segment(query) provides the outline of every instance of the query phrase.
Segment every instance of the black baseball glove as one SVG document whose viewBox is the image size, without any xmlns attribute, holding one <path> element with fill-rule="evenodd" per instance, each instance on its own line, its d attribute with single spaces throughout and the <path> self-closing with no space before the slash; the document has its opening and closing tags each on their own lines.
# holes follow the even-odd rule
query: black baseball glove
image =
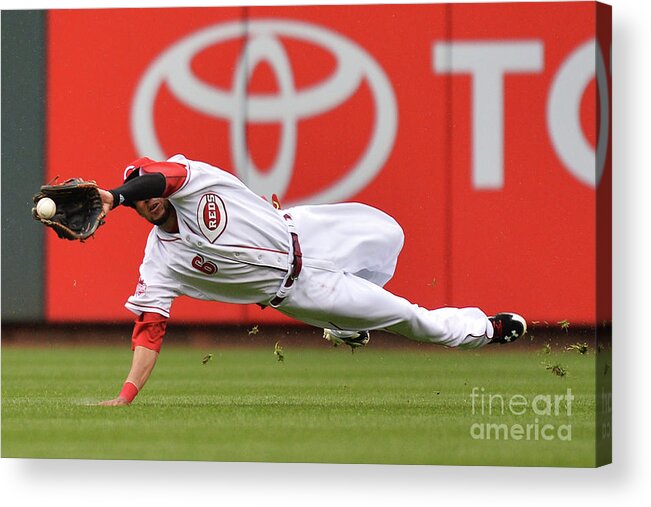
<svg viewBox="0 0 651 507">
<path fill-rule="evenodd" d="M 104 223 L 102 202 L 97 185 L 94 181 L 86 181 L 80 178 L 71 178 L 59 184 L 43 185 L 33 199 L 35 205 L 40 199 L 47 197 L 53 200 L 56 205 L 56 212 L 51 218 L 39 217 L 35 206 L 32 210 L 34 219 L 53 229 L 60 238 L 83 241 L 94 235 L 98 227 Z"/>
</svg>

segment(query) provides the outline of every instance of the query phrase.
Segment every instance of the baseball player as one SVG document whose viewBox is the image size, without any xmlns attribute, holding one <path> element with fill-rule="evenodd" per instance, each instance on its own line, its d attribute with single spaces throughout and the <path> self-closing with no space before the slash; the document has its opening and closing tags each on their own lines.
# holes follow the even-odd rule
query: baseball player
<svg viewBox="0 0 651 507">
<path fill-rule="evenodd" d="M 336 345 L 344 343 L 354 348 L 368 344 L 370 330 L 382 329 L 417 341 L 466 348 L 480 347 L 490 343 L 507 343 L 526 333 L 526 321 L 515 313 L 501 313 L 490 317 L 477 308 L 443 308 L 431 310 L 418 306 L 385 290 L 383 286 L 393 275 L 404 238 L 402 229 L 394 219 L 373 207 L 357 203 L 304 206 L 280 209 L 254 193 L 233 175 L 208 164 L 176 155 L 165 161 L 158 162 L 147 158 L 137 159 L 125 169 L 123 185 L 113 190 L 100 190 L 104 215 L 120 205 L 132 207 L 142 217 L 154 225 L 148 237 L 136 290 L 124 305 L 137 315 L 132 337 L 133 359 L 130 371 L 119 397 L 100 403 L 104 405 L 125 405 L 131 403 L 151 374 L 160 351 L 172 303 L 177 296 L 186 295 L 197 299 L 259 305 L 273 308 L 293 318 L 324 329 L 324 338 Z"/>
</svg>

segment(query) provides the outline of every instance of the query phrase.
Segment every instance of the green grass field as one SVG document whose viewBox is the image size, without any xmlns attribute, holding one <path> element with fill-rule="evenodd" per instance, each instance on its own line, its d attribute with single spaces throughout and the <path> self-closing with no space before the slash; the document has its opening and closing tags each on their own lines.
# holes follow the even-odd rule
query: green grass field
<svg viewBox="0 0 651 507">
<path fill-rule="evenodd" d="M 132 353 L 128 347 L 67 347 L 35 348 L 4 346 L 2 352 L 2 457 L 361 463 L 464 464 L 552 466 L 595 466 L 595 352 L 583 355 L 560 348 L 544 355 L 539 349 L 490 348 L 479 351 L 453 351 L 434 346 L 408 349 L 366 348 L 353 354 L 343 348 L 285 346 L 285 361 L 277 361 L 271 345 L 254 348 L 219 348 L 204 350 L 178 346 L 165 347 L 149 383 L 130 407 L 98 407 L 91 404 L 115 397 L 128 370 Z M 539 429 L 546 424 L 554 425 L 553 439 L 545 440 L 532 429 L 529 438 L 478 438 L 471 437 L 472 425 L 504 424 L 511 432 L 514 425 L 533 425 L 537 419 Z M 537 415 L 530 406 L 535 396 L 564 395 L 569 387 L 574 398 L 569 416 L 564 403 L 559 414 Z M 561 363 L 568 371 L 561 378 L 540 362 Z M 484 415 L 477 397 L 473 415 L 471 392 L 485 394 Z M 571 427 L 571 439 L 560 439 L 556 431 L 560 426 Z M 213 359 L 203 366 L 201 359 L 207 351 L 215 353 Z M 492 415 L 488 416 L 488 396 L 493 394 Z M 515 415 L 507 404 L 516 394 Z M 523 415 L 523 398 L 530 404 Z M 504 413 L 498 397 L 505 401 Z M 545 397 L 537 408 L 545 407 Z"/>
</svg>

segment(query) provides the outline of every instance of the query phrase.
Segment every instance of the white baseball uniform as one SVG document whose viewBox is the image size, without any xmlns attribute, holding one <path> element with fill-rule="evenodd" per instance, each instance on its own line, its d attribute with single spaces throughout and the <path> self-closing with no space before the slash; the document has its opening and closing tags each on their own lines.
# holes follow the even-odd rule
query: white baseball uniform
<svg viewBox="0 0 651 507">
<path fill-rule="evenodd" d="M 176 210 L 179 232 L 171 235 L 154 225 L 148 237 L 136 292 L 124 305 L 134 313 L 153 312 L 168 318 L 174 297 L 184 295 L 203 300 L 269 305 L 278 296 L 277 310 L 301 321 L 319 327 L 350 331 L 383 329 L 414 340 L 451 346 L 478 347 L 489 342 L 494 331 L 485 313 L 477 308 L 442 308 L 429 311 L 381 288 L 393 275 L 404 238 L 402 230 L 393 218 L 372 207 L 357 203 L 302 206 L 279 210 L 249 189 L 233 175 L 210 165 L 176 155 L 167 161 L 183 164 L 186 174 L 182 184 L 167 197 Z M 302 252 L 302 269 L 297 279 L 288 287 L 294 260 L 293 232 L 297 235 Z"/>
</svg>

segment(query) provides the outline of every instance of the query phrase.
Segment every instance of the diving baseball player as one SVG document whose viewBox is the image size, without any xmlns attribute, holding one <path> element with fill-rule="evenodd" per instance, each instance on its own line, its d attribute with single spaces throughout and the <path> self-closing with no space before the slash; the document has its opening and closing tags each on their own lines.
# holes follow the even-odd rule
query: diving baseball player
<svg viewBox="0 0 651 507">
<path fill-rule="evenodd" d="M 211 165 L 176 155 L 161 163 L 147 158 L 137 159 L 125 169 L 123 185 L 113 190 L 100 190 L 104 215 L 119 205 L 133 207 L 139 215 L 154 225 L 148 237 L 135 292 L 124 305 L 137 315 L 132 337 L 133 359 L 131 369 L 122 390 L 116 399 L 105 401 L 102 405 L 125 405 L 131 402 L 148 379 L 158 357 L 173 301 L 177 296 L 186 295 L 197 299 L 259 305 L 273 308 L 296 319 L 324 329 L 324 337 L 336 345 L 344 343 L 354 348 L 368 344 L 370 330 L 382 329 L 418 341 L 454 347 L 473 348 L 492 343 L 504 343 L 515 340 L 526 332 L 526 321 L 515 313 L 502 313 L 489 317 L 478 308 L 443 308 L 431 310 L 418 306 L 385 290 L 383 286 L 393 275 L 403 243 L 403 231 L 393 218 L 372 207 L 356 203 L 329 204 L 279 209 L 250 190 L 236 177 Z"/>
</svg>

